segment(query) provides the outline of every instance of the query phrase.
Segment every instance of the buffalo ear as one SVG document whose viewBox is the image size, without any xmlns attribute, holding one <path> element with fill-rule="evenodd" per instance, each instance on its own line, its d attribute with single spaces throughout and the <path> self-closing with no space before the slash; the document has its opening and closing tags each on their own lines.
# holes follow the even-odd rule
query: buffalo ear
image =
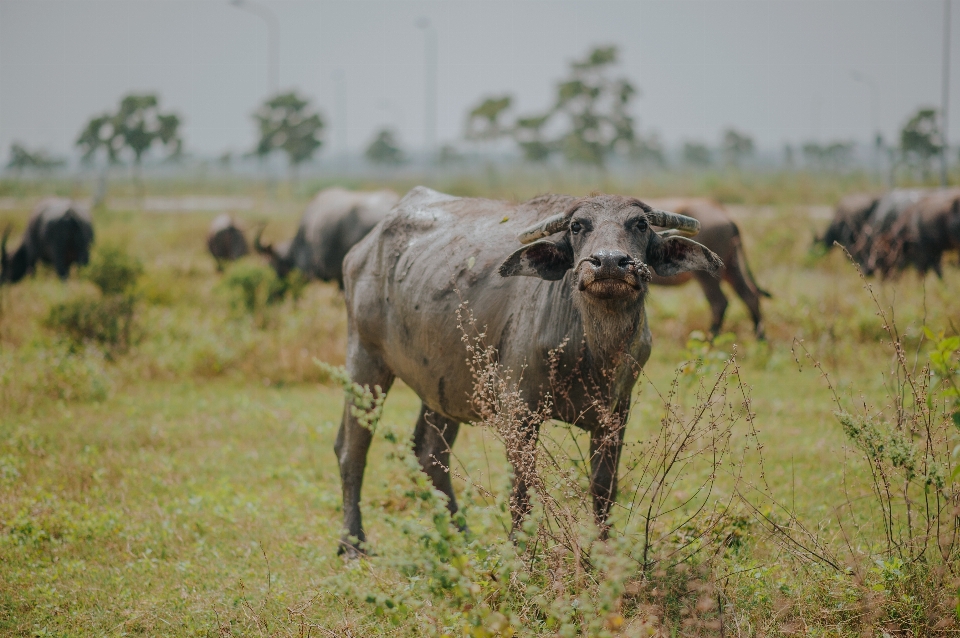
<svg viewBox="0 0 960 638">
<path fill-rule="evenodd" d="M 560 280 L 573 265 L 573 256 L 571 247 L 567 241 L 563 241 L 555 243 L 547 240 L 540 240 L 523 247 L 511 254 L 500 266 L 498 272 L 502 277 L 519 276 L 531 276 L 550 281 Z"/>
<path fill-rule="evenodd" d="M 706 271 L 715 277 L 719 277 L 719 272 L 723 265 L 722 260 L 714 253 L 704 246 L 690 239 L 683 237 L 675 236 L 653 242 L 649 247 L 647 253 L 647 262 L 660 276 L 667 277 L 686 272 L 696 270 Z"/>
</svg>

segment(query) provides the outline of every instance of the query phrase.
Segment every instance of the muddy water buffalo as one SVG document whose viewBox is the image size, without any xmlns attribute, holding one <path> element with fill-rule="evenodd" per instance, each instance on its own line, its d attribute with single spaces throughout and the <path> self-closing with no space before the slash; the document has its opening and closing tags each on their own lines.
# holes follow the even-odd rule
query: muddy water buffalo
<svg viewBox="0 0 960 638">
<path fill-rule="evenodd" d="M 223 213 L 215 218 L 211 224 L 207 237 L 207 245 L 211 255 L 215 258 L 218 270 L 223 270 L 223 262 L 236 260 L 248 254 L 249 248 L 243 232 L 232 217 L 228 213 Z"/>
<path fill-rule="evenodd" d="M 569 386 L 563 396 L 556 398 L 552 416 L 591 432 L 591 486 L 596 521 L 605 537 L 609 510 L 616 497 L 618 462 L 634 384 L 651 351 L 652 340 L 645 310 L 646 287 L 654 272 L 666 278 L 696 269 L 718 274 L 723 265 L 719 257 L 702 245 L 681 236 L 662 237 L 653 227 L 673 229 L 692 236 L 700 226 L 695 219 L 657 210 L 636 199 L 610 195 L 585 197 L 543 196 L 521 204 L 449 196 L 419 186 L 408 193 L 378 226 L 349 252 L 344 262 L 346 307 L 348 314 L 347 372 L 356 383 L 388 390 L 399 376 L 423 401 L 414 434 L 415 453 L 436 487 L 448 496 L 451 513 L 458 509 L 449 475 L 445 470 L 460 423 L 475 420 L 474 384 L 456 314 L 462 302 L 466 302 L 488 343 L 496 346 L 499 365 L 514 372 L 515 390 L 530 410 L 536 411 L 552 381 Z M 359 500 L 371 434 L 347 404 L 335 444 L 342 480 L 345 528 L 340 550 L 351 555 L 361 551 L 354 540 L 364 541 Z M 517 471 L 512 498 L 515 526 L 530 506 L 522 473 Z M 518 437 L 529 440 L 537 435 L 518 424 Z M 560 352 L 551 364 L 549 353 Z"/>
<path fill-rule="evenodd" d="M 912 264 L 924 275 L 931 269 L 942 279 L 942 258 L 945 251 L 960 250 L 960 189 L 953 188 L 931 192 L 908 208 L 894 224 L 884 238 L 888 250 L 875 256 L 876 267 L 885 277 Z"/>
<path fill-rule="evenodd" d="M 392 191 L 356 192 L 337 187 L 321 190 L 310 203 L 301 219 L 296 235 L 291 241 L 275 246 L 261 244 L 261 233 L 257 234 L 254 244 L 257 251 L 268 256 L 272 265 L 280 277 L 285 277 L 292 269 L 297 268 L 309 279 L 336 281 L 343 289 L 343 274 L 342 261 L 347 252 L 369 232 L 399 200 L 398 195 Z"/>
<path fill-rule="evenodd" d="M 764 329 L 760 307 L 760 296 L 770 297 L 770 293 L 760 288 L 755 281 L 746 259 L 739 228 L 720 204 L 709 199 L 693 198 L 647 200 L 651 206 L 697 219 L 701 223 L 697 241 L 718 255 L 723 261 L 724 267 L 721 271 L 721 279 L 728 282 L 747 306 L 753 320 L 757 337 L 764 339 Z M 711 307 L 712 319 L 710 333 L 719 334 L 728 303 L 720 285 L 720 280 L 703 271 L 694 271 L 667 278 L 654 275 L 652 283 L 660 285 L 680 285 L 694 278 L 699 283 Z"/>
<path fill-rule="evenodd" d="M 64 198 L 48 198 L 41 201 L 32 212 L 19 248 L 8 256 L 6 245 L 10 232 L 10 227 L 5 228 L 0 245 L 0 282 L 15 283 L 34 270 L 38 261 L 52 265 L 61 280 L 67 279 L 71 264 L 86 265 L 89 260 L 89 250 L 94 238 L 92 221 L 89 211 L 74 201 Z"/>
</svg>

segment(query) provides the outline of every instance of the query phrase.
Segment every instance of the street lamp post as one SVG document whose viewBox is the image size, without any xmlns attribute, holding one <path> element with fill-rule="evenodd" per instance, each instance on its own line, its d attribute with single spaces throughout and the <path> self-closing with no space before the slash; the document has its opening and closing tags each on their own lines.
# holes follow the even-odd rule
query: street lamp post
<svg viewBox="0 0 960 638">
<path fill-rule="evenodd" d="M 437 132 L 437 32 L 427 17 L 420 17 L 416 23 L 417 27 L 424 31 L 425 43 L 425 78 L 424 82 L 425 92 L 424 97 L 425 101 L 424 120 L 424 141 L 427 164 L 434 160 Z"/>
<path fill-rule="evenodd" d="M 268 29 L 268 86 L 270 97 L 278 94 L 279 78 L 279 22 L 275 14 L 264 5 L 248 0 L 229 0 L 230 4 L 235 7 L 246 10 L 260 18 L 266 25 Z"/>
<path fill-rule="evenodd" d="M 942 76 L 941 117 L 942 144 L 941 153 L 941 186 L 946 187 L 948 180 L 948 156 L 949 148 L 948 127 L 949 83 L 950 42 L 951 30 L 951 0 L 944 0 L 944 22 L 943 45 Z"/>
<path fill-rule="evenodd" d="M 879 143 L 881 138 L 879 129 L 878 118 L 879 92 L 877 83 L 869 76 L 857 71 L 851 71 L 851 76 L 853 80 L 867 85 L 870 90 L 871 98 L 871 123 L 874 134 L 873 156 L 874 162 L 874 170 L 878 175 L 880 171 L 879 162 Z"/>
</svg>

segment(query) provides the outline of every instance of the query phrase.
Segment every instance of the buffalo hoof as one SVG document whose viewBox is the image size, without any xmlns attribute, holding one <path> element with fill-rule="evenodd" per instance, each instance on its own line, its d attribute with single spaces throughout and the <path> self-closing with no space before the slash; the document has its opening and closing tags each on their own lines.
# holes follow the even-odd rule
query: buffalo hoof
<svg viewBox="0 0 960 638">
<path fill-rule="evenodd" d="M 372 557 L 376 554 L 348 541 L 341 541 L 336 554 L 349 560 Z"/>
</svg>

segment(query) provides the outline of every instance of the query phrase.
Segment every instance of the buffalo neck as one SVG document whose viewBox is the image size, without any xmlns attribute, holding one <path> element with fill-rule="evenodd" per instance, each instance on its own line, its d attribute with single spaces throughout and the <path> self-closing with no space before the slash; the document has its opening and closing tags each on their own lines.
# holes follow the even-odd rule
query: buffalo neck
<svg viewBox="0 0 960 638">
<path fill-rule="evenodd" d="M 620 395 L 625 391 L 629 392 L 644 361 L 643 350 L 649 347 L 649 334 L 646 328 L 645 294 L 641 294 L 634 299 L 621 301 L 601 302 L 588 298 L 582 293 L 573 293 L 582 320 L 588 360 L 592 375 L 601 387 L 607 387 L 611 395 Z"/>
</svg>

